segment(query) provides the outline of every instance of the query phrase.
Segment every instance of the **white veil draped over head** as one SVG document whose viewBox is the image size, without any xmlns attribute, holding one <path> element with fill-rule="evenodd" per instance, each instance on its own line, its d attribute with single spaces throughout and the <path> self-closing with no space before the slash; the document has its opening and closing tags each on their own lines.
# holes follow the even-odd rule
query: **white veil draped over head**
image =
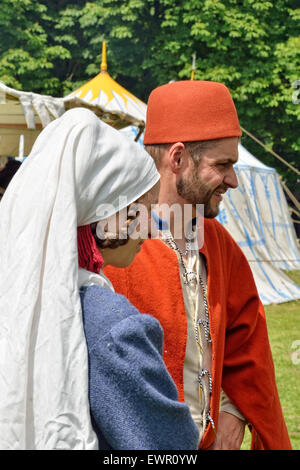
<svg viewBox="0 0 300 470">
<path fill-rule="evenodd" d="M 118 199 L 121 194 L 129 205 L 156 184 L 160 177 L 152 159 L 141 147 L 98 119 L 91 111 L 77 108 L 67 112 L 47 126 L 39 136 L 30 155 L 22 165 L 11 182 L 0 204 L 0 449 L 97 449 L 97 439 L 91 425 L 88 397 L 88 361 L 78 284 L 77 226 L 86 225 L 101 219 L 98 215 L 103 204 L 112 204 L 115 213 L 127 205 Z"/>
</svg>

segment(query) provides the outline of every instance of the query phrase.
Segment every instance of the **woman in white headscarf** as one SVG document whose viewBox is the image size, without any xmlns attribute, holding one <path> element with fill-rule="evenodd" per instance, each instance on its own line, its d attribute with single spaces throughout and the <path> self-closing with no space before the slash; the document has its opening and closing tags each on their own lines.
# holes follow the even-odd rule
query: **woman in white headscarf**
<svg viewBox="0 0 300 470">
<path fill-rule="evenodd" d="M 97 449 L 103 436 L 103 448 L 130 448 L 130 441 L 118 437 L 110 442 L 110 435 L 117 426 L 122 429 L 123 424 L 117 421 L 109 430 L 99 431 L 102 417 L 95 425 L 97 435 L 92 427 L 88 395 L 89 391 L 88 354 L 82 318 L 85 296 L 96 288 L 103 293 L 103 286 L 110 287 L 104 291 L 119 298 L 106 278 L 96 270 L 102 266 L 93 250 L 96 260 L 90 260 L 78 270 L 78 256 L 77 227 L 87 227 L 105 217 L 109 217 L 141 197 L 158 182 L 159 176 L 152 160 L 142 149 L 84 109 L 77 109 L 68 112 L 47 126 L 37 139 L 30 155 L 11 182 L 0 205 L 0 449 Z M 126 325 L 127 331 L 131 329 L 131 335 L 124 340 L 124 332 L 117 330 L 121 322 L 118 316 L 115 328 L 106 324 L 106 334 L 117 337 L 113 353 L 119 355 L 118 342 L 136 345 L 138 351 L 142 342 L 152 354 L 152 359 L 143 371 L 153 393 L 148 402 L 162 395 L 179 420 L 178 425 L 187 424 L 192 448 L 197 438 L 184 404 L 178 404 L 174 395 L 173 384 L 164 367 L 159 353 L 159 324 L 147 315 L 138 315 L 145 318 L 145 324 L 136 328 L 135 322 Z M 139 427 L 149 439 L 149 449 L 157 441 L 150 436 L 158 433 L 156 419 L 152 427 L 144 423 Z M 105 301 L 109 306 L 115 298 L 104 296 L 97 305 L 100 326 L 102 321 L 101 310 L 106 311 Z M 156 372 L 162 373 L 165 388 L 159 389 Z M 132 448 L 146 448 L 147 437 Z M 126 352 L 122 350 L 120 358 L 126 369 Z M 102 374 L 101 364 L 91 373 Z M 139 355 L 134 350 L 131 361 Z M 109 400 L 108 389 L 103 400 Z M 108 350 L 110 346 L 106 341 L 104 349 Z M 90 331 L 85 331 L 89 342 Z M 109 381 L 108 386 L 113 388 L 113 381 Z M 118 363 L 120 375 L 123 367 Z M 135 344 L 135 334 L 139 339 Z"/>
</svg>

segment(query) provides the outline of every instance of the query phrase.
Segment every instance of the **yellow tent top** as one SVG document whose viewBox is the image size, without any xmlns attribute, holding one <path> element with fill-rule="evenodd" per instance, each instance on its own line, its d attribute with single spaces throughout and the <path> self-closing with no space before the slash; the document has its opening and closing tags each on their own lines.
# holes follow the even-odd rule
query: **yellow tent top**
<svg viewBox="0 0 300 470">
<path fill-rule="evenodd" d="M 75 96 L 89 103 L 100 106 L 108 111 L 115 111 L 122 112 L 133 117 L 138 121 L 145 121 L 146 117 L 146 104 L 144 103 L 114 80 L 107 72 L 106 49 L 106 43 L 104 40 L 102 47 L 102 59 L 100 73 L 88 82 L 70 94 L 69 97 L 73 97 Z M 141 126 L 141 122 L 136 124 Z"/>
</svg>

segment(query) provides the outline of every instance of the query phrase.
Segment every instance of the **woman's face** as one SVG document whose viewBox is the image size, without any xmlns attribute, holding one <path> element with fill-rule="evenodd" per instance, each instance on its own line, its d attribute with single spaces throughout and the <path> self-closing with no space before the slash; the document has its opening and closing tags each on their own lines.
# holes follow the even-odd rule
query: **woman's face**
<svg viewBox="0 0 300 470">
<path fill-rule="evenodd" d="M 119 246 L 116 248 L 109 248 L 99 249 L 104 259 L 104 266 L 109 265 L 122 268 L 129 266 L 133 261 L 136 255 L 140 250 L 145 238 L 145 233 L 143 238 L 135 235 L 134 238 L 130 237 L 126 244 Z M 158 181 L 152 189 L 139 198 L 136 202 L 142 205 L 146 208 L 147 212 L 147 222 L 148 228 L 146 236 L 151 233 L 151 206 L 157 203 L 160 185 Z M 135 229 L 137 234 L 139 233 L 140 227 L 139 222 Z"/>
<path fill-rule="evenodd" d="M 135 239 L 130 238 L 126 244 L 113 249 L 114 248 L 106 248 L 100 250 L 104 260 L 104 266 L 111 265 L 116 267 L 123 268 L 129 266 L 133 261 L 137 253 L 141 250 L 141 246 L 144 240 L 139 238 Z"/>
</svg>

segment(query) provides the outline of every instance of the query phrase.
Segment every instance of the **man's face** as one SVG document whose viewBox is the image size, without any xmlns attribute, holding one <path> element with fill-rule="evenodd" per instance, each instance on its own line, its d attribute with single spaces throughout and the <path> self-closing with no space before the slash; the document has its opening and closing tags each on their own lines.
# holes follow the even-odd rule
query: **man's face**
<svg viewBox="0 0 300 470">
<path fill-rule="evenodd" d="M 208 218 L 213 218 L 217 216 L 219 211 L 219 205 L 222 199 L 222 195 L 226 192 L 228 188 L 237 188 L 238 182 L 233 166 L 238 161 L 238 137 L 221 139 L 217 143 L 210 148 L 208 148 L 200 159 L 199 163 L 190 165 L 186 173 L 182 175 L 177 181 L 177 191 L 180 196 L 193 205 L 200 204 L 204 204 L 204 216 Z"/>
</svg>

